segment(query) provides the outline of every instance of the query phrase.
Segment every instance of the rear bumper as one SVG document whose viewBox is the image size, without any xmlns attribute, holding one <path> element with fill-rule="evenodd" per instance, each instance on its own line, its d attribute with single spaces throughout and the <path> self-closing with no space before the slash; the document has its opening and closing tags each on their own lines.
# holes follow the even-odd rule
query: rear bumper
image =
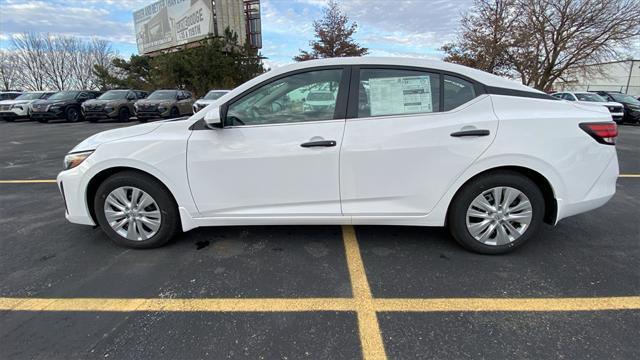
<svg viewBox="0 0 640 360">
<path fill-rule="evenodd" d="M 563 199 L 557 199 L 558 205 L 558 210 L 556 222 L 564 218 L 586 212 L 602 206 L 608 202 L 615 194 L 617 180 L 619 176 L 619 169 L 617 155 L 615 152 L 604 170 L 584 197 L 578 201 L 568 202 Z"/>
</svg>

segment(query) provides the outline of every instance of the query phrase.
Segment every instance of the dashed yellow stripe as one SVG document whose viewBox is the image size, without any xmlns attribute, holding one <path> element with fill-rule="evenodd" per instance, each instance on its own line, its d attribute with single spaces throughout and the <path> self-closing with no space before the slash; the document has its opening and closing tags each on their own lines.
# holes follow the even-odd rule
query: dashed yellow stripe
<svg viewBox="0 0 640 360">
<path fill-rule="evenodd" d="M 619 177 L 624 178 L 640 178 L 640 174 L 620 174 Z"/>
</svg>

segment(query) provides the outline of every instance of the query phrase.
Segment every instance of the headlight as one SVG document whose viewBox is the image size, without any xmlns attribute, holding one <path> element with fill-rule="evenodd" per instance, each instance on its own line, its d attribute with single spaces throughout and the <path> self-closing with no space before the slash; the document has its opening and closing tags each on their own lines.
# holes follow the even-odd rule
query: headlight
<svg viewBox="0 0 640 360">
<path fill-rule="evenodd" d="M 115 110 L 114 109 L 113 107 L 105 107 L 105 111 L 107 112 L 111 112 Z"/>
<path fill-rule="evenodd" d="M 159 112 L 163 112 L 167 110 L 167 108 L 163 106 L 159 106 L 158 109 Z"/>
<path fill-rule="evenodd" d="M 67 170 L 77 167 L 79 165 L 95 151 L 93 150 L 89 151 L 87 151 L 75 153 L 67 154 L 64 159 L 64 169 Z"/>
</svg>

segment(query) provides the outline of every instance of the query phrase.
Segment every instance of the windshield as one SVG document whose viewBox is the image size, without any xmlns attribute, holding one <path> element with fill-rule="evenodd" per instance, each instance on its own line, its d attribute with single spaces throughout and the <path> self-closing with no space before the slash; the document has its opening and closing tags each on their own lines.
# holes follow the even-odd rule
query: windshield
<svg viewBox="0 0 640 360">
<path fill-rule="evenodd" d="M 176 97 L 177 92 L 176 91 L 168 90 L 159 90 L 161 91 L 156 91 L 147 97 L 147 99 L 164 100 L 175 99 Z"/>
<path fill-rule="evenodd" d="M 128 92 L 127 90 L 110 90 L 112 91 L 108 91 L 102 95 L 97 98 L 99 100 L 114 100 L 125 99 Z"/>
<path fill-rule="evenodd" d="M 203 99 L 208 100 L 215 100 L 223 96 L 227 92 L 217 91 L 211 91 L 207 93 Z"/>
<path fill-rule="evenodd" d="M 310 101 L 330 101 L 334 100 L 333 95 L 332 93 L 326 92 L 313 92 L 308 95 L 307 100 Z"/>
<path fill-rule="evenodd" d="M 68 100 L 73 99 L 77 96 L 79 92 L 77 91 L 62 91 L 52 95 L 47 99 L 52 100 Z"/>
<path fill-rule="evenodd" d="M 610 96 L 614 98 L 614 100 L 615 100 L 619 102 L 629 103 L 631 104 L 640 105 L 640 101 L 636 99 L 629 95 L 621 94 L 610 93 Z"/>
<path fill-rule="evenodd" d="M 43 95 L 43 93 L 25 93 L 14 99 L 17 100 L 31 100 L 40 99 Z"/>
<path fill-rule="evenodd" d="M 592 93 L 575 93 L 575 95 L 578 99 L 579 101 L 596 102 L 606 102 L 606 99 L 596 94 Z"/>
</svg>

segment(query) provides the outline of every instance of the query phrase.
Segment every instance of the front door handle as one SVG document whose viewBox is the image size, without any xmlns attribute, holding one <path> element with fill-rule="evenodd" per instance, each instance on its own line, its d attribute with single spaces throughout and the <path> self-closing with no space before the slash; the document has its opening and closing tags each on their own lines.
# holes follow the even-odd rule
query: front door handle
<svg viewBox="0 0 640 360">
<path fill-rule="evenodd" d="M 450 136 L 455 137 L 460 137 L 481 136 L 486 136 L 490 135 L 490 131 L 485 129 L 476 129 L 472 130 L 467 130 L 455 132 L 450 134 Z"/>
<path fill-rule="evenodd" d="M 314 141 L 303 143 L 299 146 L 307 148 L 312 147 L 332 147 L 337 145 L 336 141 L 330 140 L 322 140 L 318 141 Z"/>
</svg>

